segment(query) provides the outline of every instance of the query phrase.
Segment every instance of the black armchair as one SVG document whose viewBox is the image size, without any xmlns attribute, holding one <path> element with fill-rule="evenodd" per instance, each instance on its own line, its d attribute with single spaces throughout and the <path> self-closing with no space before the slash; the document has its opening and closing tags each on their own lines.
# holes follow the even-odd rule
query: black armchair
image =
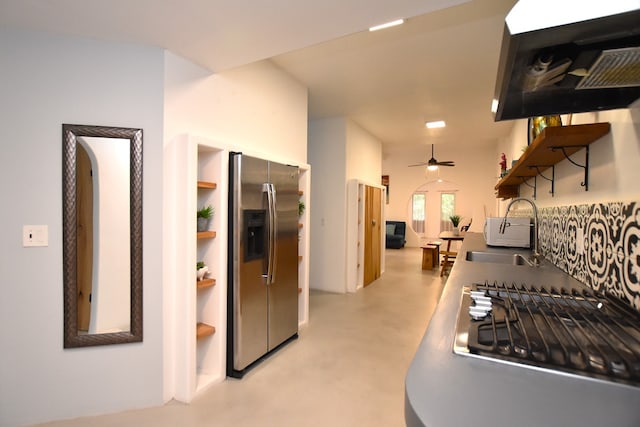
<svg viewBox="0 0 640 427">
<path fill-rule="evenodd" d="M 406 242 L 405 238 L 406 232 L 406 223 L 402 221 L 386 221 L 386 248 L 391 248 L 398 249 L 403 248 Z"/>
</svg>

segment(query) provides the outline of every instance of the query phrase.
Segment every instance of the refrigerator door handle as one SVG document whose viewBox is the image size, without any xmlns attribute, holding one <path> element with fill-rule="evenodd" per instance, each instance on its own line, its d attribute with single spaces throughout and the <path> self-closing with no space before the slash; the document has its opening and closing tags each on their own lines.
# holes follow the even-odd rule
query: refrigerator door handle
<svg viewBox="0 0 640 427">
<path fill-rule="evenodd" d="M 272 284 L 276 281 L 277 263 L 277 246 L 278 242 L 277 238 L 278 234 L 277 202 L 277 201 L 275 184 L 270 184 L 272 196 L 272 229 L 272 250 L 270 256 L 271 272 L 270 277 L 270 283 Z"/>
<path fill-rule="evenodd" d="M 267 196 L 268 227 L 267 236 L 268 257 L 267 262 L 266 285 L 272 284 L 275 278 L 275 252 L 276 226 L 277 222 L 276 220 L 275 197 L 275 190 L 272 183 L 263 183 L 263 192 L 266 192 Z"/>
</svg>

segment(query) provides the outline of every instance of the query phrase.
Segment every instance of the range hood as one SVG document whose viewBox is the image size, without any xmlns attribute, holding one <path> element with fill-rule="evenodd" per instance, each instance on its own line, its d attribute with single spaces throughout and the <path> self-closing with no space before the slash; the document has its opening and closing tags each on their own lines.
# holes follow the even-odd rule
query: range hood
<svg viewBox="0 0 640 427">
<path fill-rule="evenodd" d="M 546 115 L 626 108 L 640 98 L 640 0 L 607 0 L 592 2 L 581 0 L 520 0 L 507 15 L 499 63 L 495 93 L 494 110 L 496 121 Z"/>
</svg>

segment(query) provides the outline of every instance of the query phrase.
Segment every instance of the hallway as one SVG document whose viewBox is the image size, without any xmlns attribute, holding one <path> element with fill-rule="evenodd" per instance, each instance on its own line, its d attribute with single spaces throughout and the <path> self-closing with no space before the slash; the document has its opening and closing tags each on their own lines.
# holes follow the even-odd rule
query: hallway
<svg viewBox="0 0 640 427">
<path fill-rule="evenodd" d="M 356 294 L 334 294 L 311 291 L 309 325 L 300 331 L 299 337 L 253 369 L 241 380 L 230 379 L 213 386 L 188 405 L 172 401 L 161 407 L 134 410 L 116 414 L 48 423 L 44 426 L 141 426 L 168 427 L 231 426 L 235 427 L 256 426 L 404 426 L 404 376 L 441 294 L 443 281 L 437 270 L 421 271 L 421 251 L 418 247 L 386 251 L 386 272 L 381 278 Z"/>
</svg>

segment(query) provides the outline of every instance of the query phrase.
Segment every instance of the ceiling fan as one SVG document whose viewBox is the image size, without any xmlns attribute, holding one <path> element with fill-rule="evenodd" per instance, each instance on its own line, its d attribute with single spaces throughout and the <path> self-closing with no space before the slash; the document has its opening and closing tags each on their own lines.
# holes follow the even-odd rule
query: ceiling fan
<svg viewBox="0 0 640 427">
<path fill-rule="evenodd" d="M 409 165 L 409 167 L 424 166 L 426 165 L 430 170 L 437 169 L 438 166 L 455 166 L 454 161 L 437 161 L 434 156 L 434 146 L 432 143 L 432 155 L 430 159 L 426 162 L 419 163 L 417 164 Z"/>
</svg>

